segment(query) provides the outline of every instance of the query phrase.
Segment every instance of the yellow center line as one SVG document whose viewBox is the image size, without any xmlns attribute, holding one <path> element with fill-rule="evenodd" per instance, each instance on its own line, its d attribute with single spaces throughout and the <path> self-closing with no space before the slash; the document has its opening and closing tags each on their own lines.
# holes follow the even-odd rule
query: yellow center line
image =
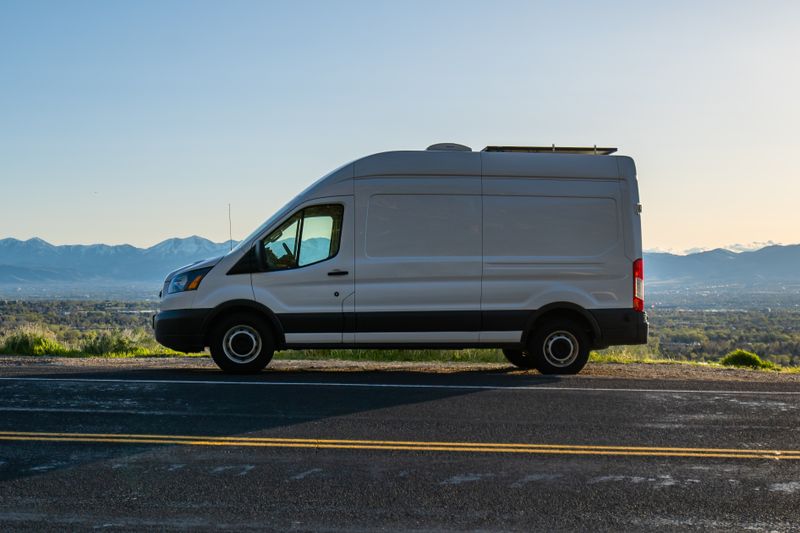
<svg viewBox="0 0 800 533">
<path fill-rule="evenodd" d="M 163 435 L 159 434 L 76 433 L 53 433 L 0 431 L 0 438 L 7 436 L 14 436 L 35 438 L 39 437 L 88 438 L 119 439 L 156 439 L 162 441 L 197 441 L 227 443 L 271 443 L 329 445 L 345 445 L 350 444 L 361 445 L 400 446 L 456 447 L 505 448 L 582 450 L 587 449 L 609 451 L 647 451 L 716 453 L 800 455 L 800 450 L 776 450 L 716 448 L 668 447 L 633 446 L 545 444 L 509 443 L 453 442 L 429 441 L 415 441 L 332 439 L 220 436 Z"/>
<path fill-rule="evenodd" d="M 767 450 L 720 448 L 662 447 L 632 446 L 584 445 L 504 443 L 401 441 L 330 439 L 202 436 L 141 434 L 65 433 L 0 431 L 0 441 L 15 442 L 60 442 L 126 444 L 163 444 L 199 446 L 336 449 L 400 451 L 425 451 L 491 453 L 634 456 L 651 457 L 707 457 L 716 458 L 800 460 L 800 450 Z"/>
</svg>

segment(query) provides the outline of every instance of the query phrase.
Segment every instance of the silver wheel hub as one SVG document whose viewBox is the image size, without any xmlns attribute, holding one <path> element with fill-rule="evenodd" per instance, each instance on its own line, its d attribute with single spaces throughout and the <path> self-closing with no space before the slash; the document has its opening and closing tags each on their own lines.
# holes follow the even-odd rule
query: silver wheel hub
<svg viewBox="0 0 800 533">
<path fill-rule="evenodd" d="M 223 338 L 222 345 L 223 351 L 227 358 L 238 364 L 243 364 L 248 363 L 256 359 L 261 352 L 262 344 L 261 337 L 258 331 L 254 328 L 248 325 L 238 325 L 229 329 L 225 334 Z"/>
<path fill-rule="evenodd" d="M 569 366 L 577 359 L 579 351 L 579 344 L 575 336 L 571 332 L 560 330 L 550 333 L 545 339 L 543 345 L 543 353 L 546 361 L 552 366 L 561 368 Z"/>
</svg>

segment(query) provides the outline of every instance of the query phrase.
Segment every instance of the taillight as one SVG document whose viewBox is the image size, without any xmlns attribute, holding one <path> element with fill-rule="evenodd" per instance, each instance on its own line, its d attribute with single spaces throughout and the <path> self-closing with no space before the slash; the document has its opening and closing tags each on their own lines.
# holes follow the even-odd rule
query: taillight
<svg viewBox="0 0 800 533">
<path fill-rule="evenodd" d="M 633 280 L 634 284 L 633 289 L 633 308 L 637 311 L 644 311 L 644 282 L 643 259 L 639 258 L 633 262 Z"/>
</svg>

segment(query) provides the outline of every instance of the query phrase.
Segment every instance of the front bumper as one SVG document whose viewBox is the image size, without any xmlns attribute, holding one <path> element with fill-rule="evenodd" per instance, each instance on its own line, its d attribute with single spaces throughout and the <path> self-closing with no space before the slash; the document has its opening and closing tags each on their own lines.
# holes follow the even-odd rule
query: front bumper
<svg viewBox="0 0 800 533">
<path fill-rule="evenodd" d="M 182 352 L 199 352 L 205 348 L 205 327 L 206 321 L 211 311 L 210 309 L 179 309 L 162 311 L 153 316 L 153 325 L 156 340 L 165 347 Z"/>
<path fill-rule="evenodd" d="M 648 340 L 649 325 L 646 313 L 628 309 L 591 309 L 589 311 L 595 319 L 599 327 L 601 337 L 597 340 L 595 348 L 599 349 L 614 345 L 629 345 L 646 344 Z"/>
</svg>

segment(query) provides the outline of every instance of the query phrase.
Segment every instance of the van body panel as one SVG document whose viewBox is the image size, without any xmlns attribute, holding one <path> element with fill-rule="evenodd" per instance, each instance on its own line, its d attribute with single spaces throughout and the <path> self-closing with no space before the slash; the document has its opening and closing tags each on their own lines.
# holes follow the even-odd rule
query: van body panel
<svg viewBox="0 0 800 533">
<path fill-rule="evenodd" d="M 285 333 L 285 341 L 287 346 L 317 346 L 321 345 L 330 346 L 337 346 L 342 344 L 342 331 L 337 332 L 325 333 Z"/>
<path fill-rule="evenodd" d="M 189 291 L 197 295 L 192 306 L 196 308 L 214 308 L 232 300 L 252 300 L 254 296 L 250 274 L 228 275 L 228 272 L 238 260 L 238 254 L 231 254 L 226 256 L 207 274 L 202 283 L 203 291 Z"/>
<path fill-rule="evenodd" d="M 597 169 L 583 162 L 608 161 L 606 156 L 531 154 L 482 154 L 495 161 L 498 155 L 518 155 L 502 165 L 493 160 L 494 171 L 520 174 L 525 167 L 529 175 L 512 177 L 488 173 L 484 163 L 483 190 L 483 226 L 484 230 L 482 310 L 524 310 L 539 309 L 553 302 L 572 302 L 586 309 L 624 306 L 631 301 L 632 285 L 630 261 L 624 254 L 624 215 L 620 210 L 622 199 L 616 165 L 603 164 Z M 562 165 L 542 164 L 552 158 L 562 158 Z M 555 179 L 549 175 L 560 173 L 563 178 Z"/>
<path fill-rule="evenodd" d="M 522 333 L 523 333 L 521 329 L 517 331 L 481 331 L 480 333 L 479 342 L 483 344 L 487 344 L 495 346 L 498 345 L 518 345 L 521 343 Z"/>
<path fill-rule="evenodd" d="M 179 309 L 192 309 L 196 291 L 192 291 L 173 294 L 167 294 L 168 280 L 163 284 L 161 301 L 159 307 L 160 310 L 165 311 L 171 311 Z"/>
<path fill-rule="evenodd" d="M 417 345 L 441 344 L 478 343 L 478 333 L 457 331 L 450 332 L 446 331 L 391 332 L 359 332 L 356 333 L 357 345 L 363 344 L 372 345 L 385 345 L 394 344 Z"/>
<path fill-rule="evenodd" d="M 358 178 L 374 176 L 481 176 L 481 154 L 470 152 L 428 151 L 393 151 L 371 155 L 358 160 L 354 164 L 354 177 Z"/>
<path fill-rule="evenodd" d="M 524 348 L 527 334 L 537 318 L 558 309 L 579 312 L 591 326 L 595 347 L 647 342 L 646 314 L 632 310 L 633 283 L 632 262 L 642 257 L 638 188 L 634 160 L 620 156 L 543 153 L 436 151 L 388 151 L 368 156 L 335 169 L 305 189 L 213 266 L 196 290 L 167 295 L 167 279 L 154 325 L 158 342 L 176 349 L 203 349 L 214 320 L 229 309 L 242 309 L 231 302 L 253 302 L 252 311 L 265 313 L 278 336 L 279 347 L 500 347 Z M 283 270 L 235 269 L 253 255 L 253 247 L 306 207 L 333 204 L 343 205 L 340 241 L 337 254 L 323 261 Z M 172 274 L 192 270 L 192 264 Z"/>
<path fill-rule="evenodd" d="M 628 258 L 632 260 L 643 258 L 641 222 L 641 209 L 635 165 L 632 159 L 628 157 L 616 157 L 621 178 L 620 185 L 623 214 L 631 214 L 630 223 L 625 225 L 625 251 Z"/>
<path fill-rule="evenodd" d="M 617 157 L 567 154 L 486 152 L 480 152 L 483 176 L 534 177 L 557 178 L 606 179 L 615 180 L 619 179 L 619 169 L 615 161 Z"/>
<path fill-rule="evenodd" d="M 387 175 L 378 177 L 364 177 L 355 179 L 356 220 L 355 270 L 356 274 L 355 304 L 356 320 L 355 342 L 379 342 L 408 341 L 410 334 L 387 323 L 384 337 L 376 336 L 374 331 L 365 331 L 363 325 L 370 314 L 385 312 L 479 312 L 481 292 L 481 178 L 477 175 L 417 176 Z M 475 330 L 449 333 L 446 342 L 477 342 L 479 332 Z M 470 173 L 479 172 L 479 159 L 472 157 Z"/>
<path fill-rule="evenodd" d="M 310 200 L 333 196 L 348 196 L 353 194 L 354 163 L 348 163 L 332 171 L 319 179 L 302 191 L 287 204 L 288 210 L 294 211 L 299 205 Z M 288 214 L 286 208 L 281 210 L 284 216 Z M 273 217 L 273 222 L 279 221 Z"/>
</svg>

